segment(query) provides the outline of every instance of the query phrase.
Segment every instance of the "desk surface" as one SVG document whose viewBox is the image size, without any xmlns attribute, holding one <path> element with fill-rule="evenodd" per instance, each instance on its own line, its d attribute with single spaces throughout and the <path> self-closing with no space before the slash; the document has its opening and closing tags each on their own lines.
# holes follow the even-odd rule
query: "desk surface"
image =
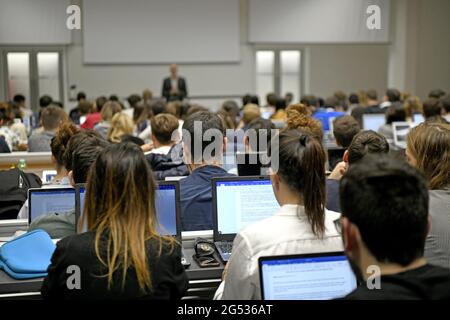
<svg viewBox="0 0 450 320">
<path fill-rule="evenodd" d="M 204 281 L 206 282 L 211 281 L 211 286 L 217 286 L 217 284 L 220 280 L 224 267 L 222 263 L 220 267 L 208 268 L 200 268 L 194 260 L 193 262 L 192 256 L 194 253 L 194 248 L 186 248 L 184 249 L 186 257 L 191 264 L 186 270 L 187 275 L 190 282 L 190 287 L 195 287 L 195 281 Z M 0 294 L 26 293 L 33 292 L 40 292 L 43 278 L 30 279 L 26 280 L 17 280 L 10 277 L 2 270 L 0 270 Z M 216 257 L 220 262 L 220 259 L 217 255 Z"/>
</svg>

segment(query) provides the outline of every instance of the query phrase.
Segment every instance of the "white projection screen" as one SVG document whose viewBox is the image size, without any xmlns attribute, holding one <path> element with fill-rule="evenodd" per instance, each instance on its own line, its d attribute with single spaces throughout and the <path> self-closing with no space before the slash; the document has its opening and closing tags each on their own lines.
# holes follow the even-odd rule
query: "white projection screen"
<svg viewBox="0 0 450 320">
<path fill-rule="evenodd" d="M 389 39 L 389 26 L 390 0 L 260 0 L 249 0 L 249 41 L 253 43 L 387 43 Z M 365 12 L 370 5 L 377 5 L 380 9 L 381 30 L 369 30 L 366 23 L 367 19 L 371 14 Z"/>
<path fill-rule="evenodd" d="M 83 0 L 83 26 L 84 62 L 88 64 L 99 64 L 182 63 L 238 62 L 240 57 L 239 8 L 239 0 L 125 0 Z"/>
</svg>

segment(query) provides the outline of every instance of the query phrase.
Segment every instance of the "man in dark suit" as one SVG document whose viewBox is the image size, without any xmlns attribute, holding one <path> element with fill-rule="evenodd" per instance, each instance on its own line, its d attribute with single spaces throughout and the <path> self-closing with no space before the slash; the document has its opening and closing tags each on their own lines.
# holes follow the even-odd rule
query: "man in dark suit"
<svg viewBox="0 0 450 320">
<path fill-rule="evenodd" d="M 187 96 L 187 89 L 186 82 L 184 78 L 178 76 L 177 68 L 177 64 L 172 64 L 170 67 L 171 76 L 163 80 L 163 84 L 162 91 L 162 96 L 166 98 L 167 101 L 182 100 Z"/>
</svg>

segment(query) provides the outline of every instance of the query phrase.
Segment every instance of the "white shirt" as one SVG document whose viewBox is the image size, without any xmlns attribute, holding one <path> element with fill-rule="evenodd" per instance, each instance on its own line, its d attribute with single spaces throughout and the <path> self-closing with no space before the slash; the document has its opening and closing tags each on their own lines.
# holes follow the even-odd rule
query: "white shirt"
<svg viewBox="0 0 450 320">
<path fill-rule="evenodd" d="M 160 146 L 162 147 L 152 149 L 149 153 L 158 154 L 160 154 L 167 155 L 172 147 L 173 146 Z"/>
<path fill-rule="evenodd" d="M 340 217 L 339 213 L 326 210 L 325 224 L 326 230 L 323 239 L 318 239 L 313 233 L 304 211 L 304 207 L 296 205 L 283 205 L 275 215 L 248 227 L 239 233 L 234 240 L 232 254 L 228 263 L 228 269 L 225 281 L 221 283 L 215 295 L 214 299 L 257 300 L 261 299 L 258 266 L 258 258 L 262 256 L 270 256 L 296 254 L 305 254 L 323 252 L 343 251 L 343 245 L 341 237 L 335 228 L 334 221 Z"/>
</svg>

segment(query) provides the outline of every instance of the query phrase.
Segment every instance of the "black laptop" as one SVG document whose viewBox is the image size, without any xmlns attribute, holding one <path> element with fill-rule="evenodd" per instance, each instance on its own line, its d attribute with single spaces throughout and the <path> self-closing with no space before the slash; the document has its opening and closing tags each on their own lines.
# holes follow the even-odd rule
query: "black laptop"
<svg viewBox="0 0 450 320">
<path fill-rule="evenodd" d="M 270 179 L 268 176 L 250 176 L 248 177 L 235 177 L 213 178 L 212 183 L 213 229 L 214 243 L 223 262 L 227 262 L 231 254 L 233 241 L 238 232 L 249 225 L 255 223 L 271 216 L 277 212 L 279 205 L 274 195 Z"/>
</svg>

